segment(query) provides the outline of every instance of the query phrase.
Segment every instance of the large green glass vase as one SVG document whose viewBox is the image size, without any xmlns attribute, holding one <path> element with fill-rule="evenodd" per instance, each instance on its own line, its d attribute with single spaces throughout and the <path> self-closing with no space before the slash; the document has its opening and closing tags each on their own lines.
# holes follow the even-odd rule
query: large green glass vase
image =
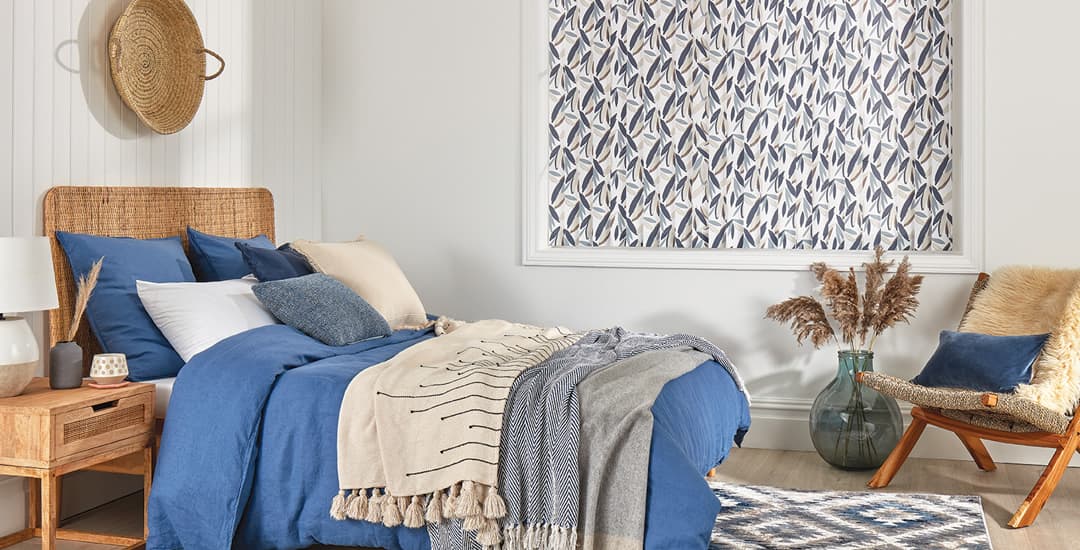
<svg viewBox="0 0 1080 550">
<path fill-rule="evenodd" d="M 819 455 L 831 465 L 846 470 L 865 470 L 879 467 L 897 444 L 903 429 L 903 420 L 898 406 L 895 400 L 855 381 L 856 372 L 873 372 L 873 353 L 868 351 L 839 351 L 839 366 L 837 376 L 816 398 L 810 411 L 810 430 L 812 441 Z"/>
</svg>

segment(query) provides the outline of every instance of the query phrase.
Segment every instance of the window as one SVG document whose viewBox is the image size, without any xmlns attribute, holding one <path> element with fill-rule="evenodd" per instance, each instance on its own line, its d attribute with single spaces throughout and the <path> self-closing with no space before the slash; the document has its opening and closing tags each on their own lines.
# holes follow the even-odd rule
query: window
<svg viewBox="0 0 1080 550">
<path fill-rule="evenodd" d="M 524 259 L 526 264 L 773 269 L 805 268 L 808 256 L 857 265 L 875 245 L 912 254 L 920 270 L 971 271 L 980 263 L 980 201 L 975 176 L 981 168 L 979 140 L 963 139 L 981 133 L 981 48 L 981 13 L 974 3 L 959 9 L 947 0 L 900 0 L 889 5 L 865 0 L 811 3 L 785 1 L 765 3 L 732 0 L 649 2 L 551 0 L 529 3 L 524 13 Z"/>
</svg>

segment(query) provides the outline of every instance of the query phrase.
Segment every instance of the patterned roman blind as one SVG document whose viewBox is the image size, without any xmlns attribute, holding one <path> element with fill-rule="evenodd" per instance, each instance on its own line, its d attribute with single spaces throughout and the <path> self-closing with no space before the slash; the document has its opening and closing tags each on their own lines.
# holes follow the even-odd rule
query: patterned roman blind
<svg viewBox="0 0 1080 550">
<path fill-rule="evenodd" d="M 548 213 L 551 247 L 757 248 L 855 250 L 880 246 L 903 251 L 951 251 L 955 194 L 952 176 L 952 31 L 949 0 L 548 0 L 549 102 Z"/>
</svg>

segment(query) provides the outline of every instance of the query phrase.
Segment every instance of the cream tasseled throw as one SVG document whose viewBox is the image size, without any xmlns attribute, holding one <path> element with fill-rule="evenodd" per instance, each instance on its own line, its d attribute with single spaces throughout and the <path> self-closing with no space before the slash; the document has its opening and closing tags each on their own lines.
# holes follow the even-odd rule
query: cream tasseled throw
<svg viewBox="0 0 1080 550">
<path fill-rule="evenodd" d="M 507 395 L 517 375 L 577 341 L 582 336 L 560 328 L 542 328 L 496 320 L 488 320 L 451 327 L 453 331 L 406 349 L 393 358 L 360 372 L 351 382 L 342 401 L 338 434 L 338 472 L 341 491 L 335 498 L 330 513 L 337 519 L 360 519 L 392 526 L 422 527 L 426 522 L 439 523 L 446 517 L 466 519 L 465 526 L 484 540 L 501 539 L 497 520 L 505 515 L 505 506 L 497 492 L 500 434 Z"/>
</svg>

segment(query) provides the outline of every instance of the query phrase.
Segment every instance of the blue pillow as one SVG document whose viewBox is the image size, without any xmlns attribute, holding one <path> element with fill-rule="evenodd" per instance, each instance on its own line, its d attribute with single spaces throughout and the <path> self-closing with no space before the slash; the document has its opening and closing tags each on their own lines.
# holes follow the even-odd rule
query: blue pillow
<svg viewBox="0 0 1080 550">
<path fill-rule="evenodd" d="M 922 371 L 911 381 L 922 386 L 960 388 L 1001 393 L 1012 392 L 1019 384 L 1029 383 L 1032 377 L 1032 367 L 1050 334 L 1011 336 L 995 336 L 976 333 L 941 331 L 939 341 L 939 346 Z"/>
<path fill-rule="evenodd" d="M 208 282 L 242 278 L 251 272 L 235 244 L 243 243 L 256 247 L 268 249 L 273 249 L 274 245 L 266 236 L 261 235 L 248 239 L 241 239 L 205 234 L 188 226 L 187 230 L 189 246 L 195 270 L 199 281 Z"/>
<path fill-rule="evenodd" d="M 330 346 L 343 346 L 371 338 L 389 336 L 392 332 L 386 320 L 375 309 L 356 293 L 339 281 L 324 274 L 317 273 L 298 277 L 256 284 L 252 288 L 255 295 L 272 314 L 284 323 Z"/>
<path fill-rule="evenodd" d="M 183 365 L 182 361 L 156 326 L 143 307 L 136 290 L 136 280 L 155 282 L 194 282 L 195 278 L 179 238 L 151 239 L 115 238 L 56 231 L 56 236 L 67 256 L 70 267 L 76 279 L 89 271 L 93 263 L 104 256 L 103 264 L 97 285 L 90 298 L 85 315 L 103 350 L 112 353 L 124 353 L 127 357 L 131 380 L 139 381 L 175 376 Z"/>
<path fill-rule="evenodd" d="M 287 243 L 276 249 L 269 249 L 257 247 L 243 242 L 237 242 L 235 246 L 240 251 L 247 266 L 259 281 L 263 282 L 280 280 L 308 275 L 314 272 L 306 258 Z"/>
</svg>

